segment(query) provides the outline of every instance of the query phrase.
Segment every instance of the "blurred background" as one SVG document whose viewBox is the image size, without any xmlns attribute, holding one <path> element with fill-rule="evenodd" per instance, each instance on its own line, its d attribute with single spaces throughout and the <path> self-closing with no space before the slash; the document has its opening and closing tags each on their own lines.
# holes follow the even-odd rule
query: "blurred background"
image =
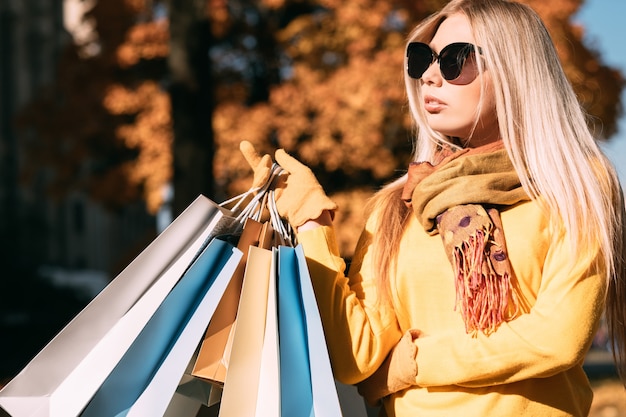
<svg viewBox="0 0 626 417">
<path fill-rule="evenodd" d="M 447 3 L 442 0 L 196 0 L 180 2 L 160 0 L 0 0 L 0 385 L 18 372 L 42 347 L 200 193 L 218 202 L 246 190 L 251 180 L 249 168 L 238 152 L 239 141 L 247 138 L 263 153 L 282 147 L 310 166 L 341 208 L 335 221 L 341 231 L 341 251 L 350 259 L 363 219 L 363 203 L 377 188 L 399 175 L 409 161 L 411 128 L 401 77 L 405 36 L 418 21 Z M 625 59 L 622 41 L 625 3 L 606 0 L 524 0 L 542 16 L 552 34 L 568 76 L 588 113 L 596 136 L 622 171 L 626 140 L 621 122 Z M 598 382 L 613 378 L 604 354 L 589 362 L 588 371 Z M 603 352 L 604 342 L 600 333 L 594 351 Z"/>
</svg>

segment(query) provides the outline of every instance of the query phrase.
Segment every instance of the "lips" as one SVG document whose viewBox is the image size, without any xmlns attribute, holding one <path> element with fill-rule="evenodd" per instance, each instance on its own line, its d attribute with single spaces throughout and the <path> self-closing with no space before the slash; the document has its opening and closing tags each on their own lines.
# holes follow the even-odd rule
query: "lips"
<svg viewBox="0 0 626 417">
<path fill-rule="evenodd" d="M 442 110 L 446 107 L 446 103 L 433 96 L 427 95 L 425 96 L 424 97 L 424 108 L 427 112 L 432 113 L 436 113 Z"/>
</svg>

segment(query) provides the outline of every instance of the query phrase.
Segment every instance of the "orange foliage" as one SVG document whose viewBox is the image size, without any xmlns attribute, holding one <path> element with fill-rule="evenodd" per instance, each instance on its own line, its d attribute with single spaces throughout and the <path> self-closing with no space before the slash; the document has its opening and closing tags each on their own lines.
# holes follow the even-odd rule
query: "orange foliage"
<svg viewBox="0 0 626 417">
<path fill-rule="evenodd" d="M 405 166 L 411 149 L 409 141 L 411 126 L 408 116 L 402 79 L 402 62 L 405 35 L 416 22 L 441 7 L 445 0 L 380 2 L 375 0 L 320 0 L 319 4 L 329 9 L 327 13 L 300 16 L 275 35 L 293 60 L 293 77 L 272 89 L 268 101 L 248 108 L 241 102 L 230 101 L 218 106 L 214 115 L 214 126 L 217 145 L 215 172 L 218 183 L 230 184 L 230 194 L 242 192 L 249 183 L 249 169 L 236 150 L 240 139 L 251 140 L 260 150 L 270 152 L 276 147 L 283 147 L 314 170 L 325 187 L 340 204 L 340 213 L 351 213 L 345 217 L 338 215 L 336 222 L 341 230 L 341 247 L 349 257 L 362 225 L 362 209 L 374 188 L 395 177 Z M 545 20 L 554 38 L 566 71 L 585 107 L 605 128 L 600 137 L 607 137 L 615 131 L 622 81 L 620 73 L 601 64 L 598 55 L 582 44 L 582 31 L 568 22 L 580 5 L 581 0 L 561 0 L 552 2 L 526 0 Z M 404 27 L 397 31 L 389 29 L 391 16 Z M 284 6 L 287 1 L 265 0 L 268 7 Z M 229 97 L 228 92 L 222 92 L 220 96 Z"/>
<path fill-rule="evenodd" d="M 173 138 L 171 126 L 171 109 L 168 95 L 160 89 L 156 83 L 151 81 L 145 81 L 138 87 L 132 90 L 120 85 L 111 85 L 104 98 L 104 107 L 113 114 L 120 115 L 136 115 L 134 123 L 120 124 L 116 129 L 116 136 L 127 148 L 137 150 L 137 158 L 124 164 L 123 168 L 128 182 L 132 185 L 143 190 L 148 210 L 154 214 L 162 203 L 164 185 L 171 179 L 173 166 L 172 161 L 171 147 Z"/>
<path fill-rule="evenodd" d="M 211 30 L 216 37 L 222 37 L 228 30 L 232 23 L 231 15 L 228 9 L 228 0 L 206 0 L 205 12 L 208 19 L 211 23 Z"/>
<path fill-rule="evenodd" d="M 291 6 L 308 5 L 317 12 L 298 14 L 285 25 L 274 24 L 271 38 L 278 42 L 291 63 L 291 76 L 271 88 L 266 102 L 247 105 L 252 90 L 245 80 L 214 81 L 216 106 L 212 121 L 215 135 L 215 180 L 231 196 L 249 187 L 251 171 L 237 150 L 241 139 L 251 140 L 264 153 L 281 146 L 311 167 L 325 187 L 340 204 L 337 222 L 342 230 L 341 249 L 349 256 L 362 224 L 364 203 L 375 189 L 395 177 L 406 166 L 411 150 L 411 131 L 402 78 L 402 64 L 405 36 L 414 24 L 443 5 L 444 0 L 320 0 L 316 1 L 264 0 L 251 5 L 262 5 L 266 13 L 283 16 Z M 91 62 L 68 60 L 64 79 L 59 88 L 68 98 L 61 111 L 52 112 L 43 104 L 31 106 L 30 119 L 46 127 L 39 133 L 50 136 L 49 145 L 68 142 L 53 153 L 46 146 L 32 152 L 42 160 L 56 159 L 58 190 L 68 186 L 79 169 L 76 164 L 66 164 L 63 158 L 82 158 L 104 147 L 110 152 L 130 153 L 89 180 L 93 195 L 114 205 L 141 196 L 153 213 L 161 203 L 161 188 L 172 177 L 172 124 L 169 98 L 155 82 L 166 73 L 163 65 L 151 79 L 136 75 L 132 68 L 148 63 L 163 62 L 169 53 L 169 26 L 163 21 L 138 23 L 137 15 L 145 15 L 147 2 L 140 0 L 109 0 L 99 2 L 92 12 L 104 47 L 102 54 Z M 540 13 L 552 33 L 566 71 L 584 106 L 605 129 L 598 137 L 608 138 L 614 131 L 621 110 L 619 97 L 623 82 L 619 72 L 602 64 L 597 53 L 582 44 L 583 29 L 568 22 L 581 5 L 582 0 L 523 0 Z M 226 36 L 237 27 L 227 0 L 207 0 L 204 17 L 211 23 L 212 36 Z"/>
<path fill-rule="evenodd" d="M 119 65 L 124 68 L 137 64 L 141 59 L 148 60 L 167 57 L 169 50 L 169 33 L 167 21 L 156 21 L 137 25 L 132 27 L 127 34 L 126 41 L 118 47 L 116 53 Z"/>
</svg>

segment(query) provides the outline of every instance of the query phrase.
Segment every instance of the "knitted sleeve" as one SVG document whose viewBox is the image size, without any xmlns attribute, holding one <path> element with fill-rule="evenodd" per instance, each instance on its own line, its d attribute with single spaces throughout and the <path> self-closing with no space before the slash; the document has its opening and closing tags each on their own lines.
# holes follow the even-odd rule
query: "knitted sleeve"
<svg viewBox="0 0 626 417">
<path fill-rule="evenodd" d="M 302 245 L 306 256 L 324 328 L 334 373 L 338 380 L 347 384 L 355 384 L 371 375 L 381 364 L 390 350 L 398 341 L 402 335 L 392 308 L 376 302 L 378 298 L 378 294 L 375 277 L 365 272 L 369 270 L 370 257 L 367 250 L 369 245 L 368 230 L 364 232 L 357 247 L 349 279 L 344 273 L 345 261 L 340 257 L 333 227 L 319 227 L 299 234 L 298 239 Z"/>
</svg>

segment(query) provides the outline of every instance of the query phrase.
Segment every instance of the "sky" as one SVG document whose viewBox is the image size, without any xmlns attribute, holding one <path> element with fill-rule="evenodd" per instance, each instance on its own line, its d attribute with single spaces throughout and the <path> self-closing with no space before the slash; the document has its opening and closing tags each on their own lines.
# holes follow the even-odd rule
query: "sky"
<svg viewBox="0 0 626 417">
<path fill-rule="evenodd" d="M 626 33 L 626 24 L 624 20 L 626 13 L 626 0 L 586 0 L 573 20 L 580 23 L 585 27 L 585 41 L 588 45 L 592 45 L 599 51 L 604 62 L 613 67 L 619 68 L 626 78 L 626 45 L 624 41 Z M 603 148 L 618 170 L 622 184 L 626 187 L 626 115 L 621 118 L 619 125 L 619 131 Z M 622 101 L 626 109 L 626 92 L 622 92 Z"/>
</svg>

